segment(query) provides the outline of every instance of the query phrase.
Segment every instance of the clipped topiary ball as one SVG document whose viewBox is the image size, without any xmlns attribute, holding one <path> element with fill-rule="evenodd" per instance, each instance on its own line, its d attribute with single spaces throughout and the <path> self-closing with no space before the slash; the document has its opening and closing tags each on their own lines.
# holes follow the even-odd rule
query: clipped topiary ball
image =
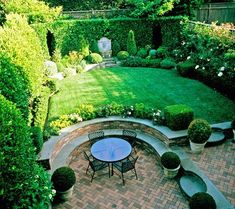
<svg viewBox="0 0 235 209">
<path fill-rule="evenodd" d="M 129 57 L 129 53 L 126 51 L 121 51 L 119 52 L 118 52 L 117 56 L 118 60 L 124 60 L 128 58 Z"/>
<path fill-rule="evenodd" d="M 102 56 L 100 54 L 96 53 L 91 53 L 91 54 L 86 57 L 88 58 L 86 58 L 88 62 L 94 64 L 101 63 L 103 60 Z"/>
<path fill-rule="evenodd" d="M 153 49 L 152 48 L 149 52 L 149 55 L 151 59 L 154 58 L 156 58 L 157 50 Z"/>
<path fill-rule="evenodd" d="M 161 157 L 161 162 L 164 167 L 169 169 L 173 169 L 177 168 L 180 164 L 181 162 L 179 157 L 176 153 L 169 151 L 167 152 L 165 152 Z"/>
<path fill-rule="evenodd" d="M 55 190 L 63 192 L 63 191 L 67 191 L 69 189 L 74 185 L 76 181 L 76 177 L 74 171 L 69 167 L 61 167 L 57 169 L 56 169 L 52 175 L 52 176 L 51 180 L 55 189 Z"/>
<path fill-rule="evenodd" d="M 209 194 L 205 192 L 197 192 L 199 193 L 195 193 L 191 198 L 189 202 L 189 205 L 190 209 L 216 209 L 216 204 L 214 198 Z"/>
<path fill-rule="evenodd" d="M 205 120 L 201 119 L 194 119 L 190 124 L 188 128 L 188 137 L 190 141 L 195 143 L 202 144 L 206 142 L 209 138 L 212 132 L 212 130 L 209 123 Z"/>
<path fill-rule="evenodd" d="M 142 58 L 146 58 L 148 55 L 148 51 L 144 48 L 140 48 L 138 52 L 137 51 L 137 56 Z"/>
<path fill-rule="evenodd" d="M 168 69 L 174 68 L 176 65 L 175 61 L 169 58 L 164 58 L 166 59 L 162 60 L 160 64 L 161 68 Z"/>
</svg>

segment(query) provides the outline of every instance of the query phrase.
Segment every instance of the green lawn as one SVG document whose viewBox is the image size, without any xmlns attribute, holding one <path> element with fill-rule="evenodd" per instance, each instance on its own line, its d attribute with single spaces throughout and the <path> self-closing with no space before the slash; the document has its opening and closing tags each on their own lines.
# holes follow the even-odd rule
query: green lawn
<svg viewBox="0 0 235 209">
<path fill-rule="evenodd" d="M 235 103 L 201 83 L 197 81 L 181 77 L 175 70 L 169 70 L 146 68 L 125 68 L 118 67 L 114 68 L 90 71 L 73 77 L 67 78 L 57 83 L 60 90 L 57 94 L 52 97 L 50 107 L 49 116 L 49 120 L 60 115 L 74 112 L 77 106 L 83 103 L 88 104 L 99 105 L 111 103 L 112 101 L 126 105 L 132 105 L 136 103 L 143 103 L 150 107 L 155 107 L 161 109 L 168 105 L 177 104 L 185 104 L 193 108 L 196 117 L 205 119 L 212 123 L 222 122 L 231 120 L 233 115 L 235 115 Z"/>
</svg>

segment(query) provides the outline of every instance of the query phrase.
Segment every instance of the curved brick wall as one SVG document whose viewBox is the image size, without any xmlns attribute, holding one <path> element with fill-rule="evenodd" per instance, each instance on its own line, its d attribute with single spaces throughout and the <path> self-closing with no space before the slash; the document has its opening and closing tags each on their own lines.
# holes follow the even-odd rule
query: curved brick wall
<svg viewBox="0 0 235 209">
<path fill-rule="evenodd" d="M 86 135 L 90 132 L 92 132 L 98 130 L 105 130 L 110 129 L 108 130 L 115 129 L 128 129 L 136 131 L 137 133 L 140 132 L 151 135 L 152 136 L 157 138 L 167 145 L 171 144 L 169 140 L 166 136 L 156 129 L 145 124 L 139 122 L 129 121 L 125 121 L 116 119 L 114 120 L 103 121 L 91 123 L 80 127 L 74 130 L 67 134 L 58 141 L 55 146 L 52 153 L 50 160 L 53 161 L 58 154 L 66 144 L 67 144 L 74 139 L 80 136 Z"/>
</svg>

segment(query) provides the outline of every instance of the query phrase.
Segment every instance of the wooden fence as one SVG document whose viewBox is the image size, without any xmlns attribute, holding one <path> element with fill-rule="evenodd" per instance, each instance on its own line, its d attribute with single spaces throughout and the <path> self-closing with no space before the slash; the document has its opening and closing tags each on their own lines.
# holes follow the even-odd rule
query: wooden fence
<svg viewBox="0 0 235 209">
<path fill-rule="evenodd" d="M 202 5 L 200 9 L 196 11 L 196 19 L 201 22 L 211 23 L 212 22 L 218 21 L 218 23 L 223 23 L 227 22 L 234 23 L 235 25 L 235 2 L 226 2 L 222 3 L 210 3 Z"/>
<path fill-rule="evenodd" d="M 75 18 L 82 18 L 80 19 L 87 18 L 111 18 L 117 16 L 125 15 L 131 12 L 131 10 L 127 9 L 120 9 L 112 10 L 109 9 L 105 10 L 94 10 L 76 11 L 64 11 L 63 14 L 71 16 Z"/>
</svg>

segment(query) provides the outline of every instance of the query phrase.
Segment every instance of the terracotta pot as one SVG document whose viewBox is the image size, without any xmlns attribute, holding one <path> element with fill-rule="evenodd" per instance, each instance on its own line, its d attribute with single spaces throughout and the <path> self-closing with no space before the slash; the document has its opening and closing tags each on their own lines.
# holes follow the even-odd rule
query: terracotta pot
<svg viewBox="0 0 235 209">
<path fill-rule="evenodd" d="M 67 190 L 62 192 L 63 191 L 56 191 L 57 194 L 60 199 L 66 201 L 72 196 L 73 192 L 73 190 L 74 186 L 71 187 L 71 188 Z"/>
<path fill-rule="evenodd" d="M 202 152 L 204 149 L 204 147 L 207 142 L 207 141 L 204 143 L 202 143 L 198 144 L 200 143 L 195 143 L 190 140 L 190 146 L 192 153 L 198 154 Z"/>
<path fill-rule="evenodd" d="M 180 164 L 178 167 L 174 169 L 170 169 L 166 168 L 163 166 L 164 170 L 164 173 L 167 178 L 175 178 L 173 177 L 177 176 L 178 172 L 180 168 Z"/>
</svg>

